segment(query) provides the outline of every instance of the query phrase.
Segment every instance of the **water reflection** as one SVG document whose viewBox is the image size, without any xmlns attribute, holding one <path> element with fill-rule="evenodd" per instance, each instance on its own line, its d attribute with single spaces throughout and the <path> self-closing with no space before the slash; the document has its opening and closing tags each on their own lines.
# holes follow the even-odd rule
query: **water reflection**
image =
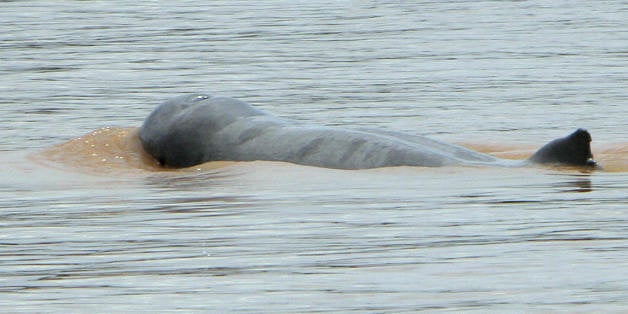
<svg viewBox="0 0 628 314">
<path fill-rule="evenodd" d="M 147 186 L 151 188 L 167 191 L 186 191 L 184 190 L 197 191 L 200 189 L 210 189 L 218 184 L 215 182 L 229 179 L 232 175 L 220 170 L 200 170 L 190 169 L 189 171 L 183 170 L 176 171 L 175 170 L 159 172 L 144 178 L 144 181 Z"/>
<path fill-rule="evenodd" d="M 593 187 L 591 179 L 591 174 L 576 174 L 568 176 L 568 180 L 560 182 L 557 182 L 554 186 L 559 189 L 560 193 L 561 192 L 588 193 L 593 191 Z"/>
</svg>

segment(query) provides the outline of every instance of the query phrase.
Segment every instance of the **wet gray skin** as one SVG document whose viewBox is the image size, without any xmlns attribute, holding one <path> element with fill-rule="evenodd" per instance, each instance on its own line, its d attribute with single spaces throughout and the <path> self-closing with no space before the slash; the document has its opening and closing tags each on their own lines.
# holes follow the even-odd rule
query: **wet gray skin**
<svg viewBox="0 0 628 314">
<path fill-rule="evenodd" d="M 588 167 L 598 167 L 592 159 L 590 147 L 591 136 L 585 129 L 579 129 L 570 135 L 548 143 L 527 160 L 505 160 L 454 145 L 419 136 L 379 130 L 354 130 L 337 127 L 315 126 L 278 118 L 263 112 L 242 101 L 226 97 L 215 97 L 205 94 L 191 94 L 170 99 L 159 106 L 146 118 L 139 132 L 141 142 L 145 150 L 164 166 L 173 167 L 187 167 L 210 161 L 280 161 L 312 166 L 342 169 L 361 169 L 398 166 L 417 166 L 434 167 L 452 165 L 470 165 L 523 166 L 533 164 L 553 164 Z"/>
</svg>

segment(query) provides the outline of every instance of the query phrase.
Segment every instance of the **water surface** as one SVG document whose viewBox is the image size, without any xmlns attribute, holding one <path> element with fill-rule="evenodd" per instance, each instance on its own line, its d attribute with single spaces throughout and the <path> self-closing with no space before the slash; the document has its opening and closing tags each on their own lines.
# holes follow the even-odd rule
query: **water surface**
<svg viewBox="0 0 628 314">
<path fill-rule="evenodd" d="M 461 1 L 397 3 L 386 1 L 211 1 L 179 1 L 173 6 L 157 2 L 103 1 L 7 1 L 0 3 L 0 116 L 0 226 L 0 309 L 4 312 L 326 312 L 622 312 L 628 305 L 628 251 L 626 106 L 628 10 L 622 1 Z M 167 98 L 189 92 L 203 92 L 240 98 L 278 116 L 317 124 L 388 129 L 430 136 L 508 158 L 524 158 L 544 143 L 582 126 L 592 132 L 594 154 L 607 171 L 585 172 L 572 169 L 540 168 L 511 169 L 464 167 L 426 168 L 403 167 L 360 171 L 345 171 L 265 162 L 208 164 L 176 171 L 159 169 L 140 149 L 133 133 L 152 109 Z"/>
</svg>

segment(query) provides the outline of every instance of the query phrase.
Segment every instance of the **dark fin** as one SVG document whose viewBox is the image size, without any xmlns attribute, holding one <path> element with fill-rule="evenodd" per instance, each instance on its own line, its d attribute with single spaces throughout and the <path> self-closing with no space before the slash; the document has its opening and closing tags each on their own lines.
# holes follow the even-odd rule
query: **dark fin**
<svg viewBox="0 0 628 314">
<path fill-rule="evenodd" d="M 590 146 L 591 136 L 587 130 L 583 129 L 579 129 L 566 137 L 557 139 L 550 142 L 539 149 L 534 155 L 529 158 L 530 161 L 543 164 L 557 164 L 577 166 L 597 167 L 597 163 L 592 159 L 593 157 Z"/>
</svg>

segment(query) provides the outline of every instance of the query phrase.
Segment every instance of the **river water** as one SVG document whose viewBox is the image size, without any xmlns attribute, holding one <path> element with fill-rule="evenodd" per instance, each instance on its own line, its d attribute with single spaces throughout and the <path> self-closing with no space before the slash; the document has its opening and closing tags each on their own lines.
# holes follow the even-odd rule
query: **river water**
<svg viewBox="0 0 628 314">
<path fill-rule="evenodd" d="M 622 312 L 628 310 L 628 142 L 625 135 L 628 107 L 628 7 L 625 1 L 363 1 L 314 1 L 4 1 L 0 2 L 0 260 L 0 311 L 15 313 L 78 312 L 251 312 L 255 313 L 360 312 Z M 278 116 L 316 124 L 376 128 L 425 135 L 508 158 L 524 158 L 546 142 L 584 126 L 593 134 L 593 152 L 605 171 L 547 168 L 508 169 L 475 167 L 414 168 L 406 167 L 345 171 L 267 162 L 215 162 L 177 171 L 160 169 L 142 152 L 134 132 L 151 110 L 165 99 L 188 92 L 205 92 L 242 99 Z"/>
</svg>

